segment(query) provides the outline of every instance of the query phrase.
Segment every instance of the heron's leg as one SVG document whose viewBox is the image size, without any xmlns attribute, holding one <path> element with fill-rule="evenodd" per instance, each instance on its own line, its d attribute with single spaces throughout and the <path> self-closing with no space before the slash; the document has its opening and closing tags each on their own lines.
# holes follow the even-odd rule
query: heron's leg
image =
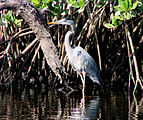
<svg viewBox="0 0 143 120">
<path fill-rule="evenodd" d="M 82 90 L 83 98 L 84 96 L 85 84 L 85 80 L 86 72 L 84 70 L 81 74 L 79 71 L 77 71 L 81 78 L 83 87 Z"/>
<path fill-rule="evenodd" d="M 78 71 L 77 72 L 80 76 L 82 83 L 83 85 L 83 78 L 82 74 Z"/>
<path fill-rule="evenodd" d="M 84 71 L 82 72 L 83 76 L 83 81 L 82 79 L 83 83 L 83 90 L 82 88 L 83 98 L 84 96 L 85 91 L 84 93 L 85 90 L 85 80 L 86 72 Z"/>
<path fill-rule="evenodd" d="M 84 71 L 82 72 L 83 76 L 83 81 L 85 85 L 85 82 L 86 72 Z"/>
</svg>

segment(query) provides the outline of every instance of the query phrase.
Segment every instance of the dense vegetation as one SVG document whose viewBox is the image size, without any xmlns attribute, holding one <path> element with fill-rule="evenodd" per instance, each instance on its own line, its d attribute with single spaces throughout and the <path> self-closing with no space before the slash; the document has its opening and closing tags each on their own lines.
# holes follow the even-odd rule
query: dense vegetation
<svg viewBox="0 0 143 120">
<path fill-rule="evenodd" d="M 71 44 L 77 46 L 79 45 L 86 49 L 95 60 L 99 67 L 101 71 L 101 76 L 103 80 L 103 86 L 107 87 L 108 86 L 114 88 L 133 90 L 139 89 L 139 90 L 143 89 L 143 80 L 141 76 L 143 75 L 143 1 L 127 0 L 117 0 L 113 1 L 103 0 L 88 0 L 90 1 L 82 0 L 69 0 L 65 1 L 57 0 L 30 0 L 30 2 L 40 10 L 45 12 L 46 22 L 58 20 L 66 17 L 70 18 L 74 20 L 77 28 L 75 37 Z M 29 85 L 40 86 L 45 87 L 45 85 L 50 86 L 57 86 L 60 84 L 57 79 L 58 79 L 47 64 L 39 45 L 39 41 L 37 40 L 34 41 L 35 37 L 34 33 L 26 22 L 20 16 L 16 15 L 14 11 L 6 10 L 1 10 L 0 33 L 1 33 L 0 38 L 0 86 L 8 86 L 12 85 L 11 83 L 17 84 L 21 86 Z M 64 48 L 64 36 L 69 29 L 67 26 L 50 26 L 49 28 L 52 35 L 54 44 L 56 45 L 59 53 L 60 59 L 65 67 L 65 71 L 69 73 L 70 77 L 67 74 L 63 75 L 63 78 L 69 86 L 80 85 L 78 84 L 82 82 L 80 80 L 76 81 L 77 77 L 76 72 L 73 71 L 68 61 Z M 86 83 L 92 85 L 92 82 L 88 82 Z"/>
</svg>

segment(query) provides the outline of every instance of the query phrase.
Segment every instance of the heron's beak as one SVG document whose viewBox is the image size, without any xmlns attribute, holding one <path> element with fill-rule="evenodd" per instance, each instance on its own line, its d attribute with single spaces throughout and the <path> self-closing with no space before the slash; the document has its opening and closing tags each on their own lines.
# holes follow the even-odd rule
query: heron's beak
<svg viewBox="0 0 143 120">
<path fill-rule="evenodd" d="M 63 20 L 64 19 L 53 22 L 48 22 L 48 24 L 61 24 L 65 25 L 67 23 Z"/>
<path fill-rule="evenodd" d="M 48 24 L 58 24 L 58 22 L 48 22 Z"/>
</svg>

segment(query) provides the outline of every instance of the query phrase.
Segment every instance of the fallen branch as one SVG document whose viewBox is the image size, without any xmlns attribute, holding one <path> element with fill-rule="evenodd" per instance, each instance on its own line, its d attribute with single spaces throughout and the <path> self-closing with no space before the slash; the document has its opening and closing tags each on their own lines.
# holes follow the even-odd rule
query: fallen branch
<svg viewBox="0 0 143 120">
<path fill-rule="evenodd" d="M 54 73 L 61 79 L 61 73 L 65 72 L 62 65 L 60 60 L 59 59 L 58 53 L 56 48 L 52 40 L 52 38 L 48 31 L 47 26 L 41 15 L 42 11 L 39 10 L 32 5 L 29 1 L 25 0 L 4 0 L 0 1 L 0 10 L 6 9 L 10 9 L 17 10 L 16 13 L 22 17 L 30 26 L 30 27 L 33 31 L 36 37 L 40 42 L 40 45 L 45 57 L 48 64 L 51 68 Z M 7 47 L 6 52 L 8 51 L 11 44 L 11 41 Z"/>
</svg>

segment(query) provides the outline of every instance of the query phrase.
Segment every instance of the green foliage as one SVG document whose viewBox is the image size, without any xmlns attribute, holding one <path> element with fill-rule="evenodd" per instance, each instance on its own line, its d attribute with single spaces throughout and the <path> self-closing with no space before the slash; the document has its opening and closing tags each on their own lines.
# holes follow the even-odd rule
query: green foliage
<svg viewBox="0 0 143 120">
<path fill-rule="evenodd" d="M 63 3 L 58 0 L 30 0 L 31 3 L 36 7 L 40 9 L 42 9 L 46 7 L 48 7 L 50 11 L 50 14 L 48 15 L 53 16 L 64 15 L 68 12 L 65 10 L 63 10 Z"/>
<path fill-rule="evenodd" d="M 15 17 L 15 13 L 13 12 L 12 14 L 9 10 L 4 16 L 3 14 L 3 17 L 6 21 L 10 23 L 11 26 L 13 24 L 17 27 L 19 27 L 22 20 L 23 19 L 18 19 Z M 1 25 L 4 25 L 4 22 L 2 22 Z"/>
<path fill-rule="evenodd" d="M 115 13 L 112 18 L 112 24 L 108 23 L 107 22 L 104 26 L 108 28 L 112 28 L 120 26 L 123 22 L 124 21 L 129 20 L 134 17 L 136 17 L 136 14 L 135 9 L 140 8 L 141 12 L 143 9 L 142 2 L 136 1 L 135 2 L 132 0 L 118 0 L 118 5 L 116 6 L 114 6 Z"/>
<path fill-rule="evenodd" d="M 48 7 L 51 14 L 49 15 L 52 16 L 65 15 L 69 12 L 67 10 L 63 9 L 63 5 L 66 3 L 72 5 L 72 7 L 76 8 L 80 8 L 78 10 L 79 13 L 83 12 L 85 3 L 85 0 L 77 0 L 79 1 L 75 0 L 68 0 L 67 2 L 65 1 L 66 2 L 62 1 L 64 2 L 57 0 L 30 0 L 31 3 L 36 7 L 40 9 L 42 9 L 46 7 Z"/>
<path fill-rule="evenodd" d="M 48 6 L 50 6 L 50 3 L 54 0 L 30 0 L 31 3 L 36 7 L 40 9 L 42 9 Z"/>
<path fill-rule="evenodd" d="M 42 7 L 41 0 L 29 0 L 31 1 L 34 6 L 35 4 L 35 7 L 40 8 Z"/>
<path fill-rule="evenodd" d="M 78 3 L 77 0 L 70 0 L 68 1 L 67 2 L 67 3 L 72 5 L 73 7 L 78 8 L 79 8 L 78 12 L 80 13 L 83 12 L 85 3 L 85 0 L 78 0 Z"/>
</svg>

